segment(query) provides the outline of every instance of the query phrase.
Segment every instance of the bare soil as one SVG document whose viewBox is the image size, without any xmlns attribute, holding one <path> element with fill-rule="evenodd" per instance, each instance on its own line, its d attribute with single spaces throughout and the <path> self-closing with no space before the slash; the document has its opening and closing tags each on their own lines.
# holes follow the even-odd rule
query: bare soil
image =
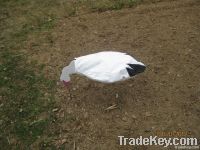
<svg viewBox="0 0 200 150">
<path fill-rule="evenodd" d="M 158 146 L 120 146 L 118 136 L 121 135 L 129 137 L 134 137 L 156 135 L 156 131 L 190 131 L 192 136 L 200 139 L 200 58 L 200 0 L 167 0 L 150 2 L 146 0 L 144 3 L 133 8 L 124 9 L 117 11 L 109 11 L 101 13 L 94 13 L 61 19 L 51 36 L 52 40 L 52 45 L 42 44 L 42 49 L 35 51 L 31 48 L 34 41 L 29 40 L 28 44 L 33 58 L 48 65 L 47 72 L 49 76 L 53 76 L 59 80 L 61 69 L 68 64 L 75 57 L 105 50 L 111 50 L 120 51 L 128 53 L 146 64 L 147 68 L 145 72 L 127 81 L 108 85 L 89 80 L 81 76 L 73 75 L 71 84 L 69 88 L 64 87 L 60 84 L 57 85 L 56 99 L 59 105 L 59 109 L 56 113 L 57 117 L 57 126 L 52 125 L 52 129 L 56 127 L 58 134 L 58 139 L 63 139 L 66 149 L 73 149 L 74 145 L 76 149 L 85 150 L 105 150 L 128 149 L 140 149 L 159 150 L 165 148 Z M 108 111 L 104 109 L 116 103 L 118 108 Z M 164 149 L 174 149 L 173 146 Z"/>
</svg>

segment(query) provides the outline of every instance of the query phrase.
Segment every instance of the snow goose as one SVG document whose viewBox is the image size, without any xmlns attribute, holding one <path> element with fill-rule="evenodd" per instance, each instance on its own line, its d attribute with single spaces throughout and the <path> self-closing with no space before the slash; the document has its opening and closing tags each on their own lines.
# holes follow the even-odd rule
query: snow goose
<svg viewBox="0 0 200 150">
<path fill-rule="evenodd" d="M 60 79 L 62 81 L 66 84 L 69 83 L 70 79 L 70 75 L 74 74 L 78 74 L 83 75 L 93 80 L 94 80 L 105 83 L 112 83 L 128 79 L 136 75 L 136 74 L 144 72 L 145 68 L 146 68 L 144 64 L 143 63 L 138 61 L 131 56 L 125 53 L 120 52 L 108 51 L 102 51 L 104 52 L 100 52 L 83 56 L 75 58 L 68 66 L 64 67 L 61 74 Z"/>
</svg>

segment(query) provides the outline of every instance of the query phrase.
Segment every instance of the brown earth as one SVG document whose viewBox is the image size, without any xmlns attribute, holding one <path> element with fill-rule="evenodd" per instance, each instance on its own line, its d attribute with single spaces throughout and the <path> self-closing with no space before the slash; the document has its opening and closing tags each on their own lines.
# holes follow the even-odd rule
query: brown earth
<svg viewBox="0 0 200 150">
<path fill-rule="evenodd" d="M 134 8 L 124 9 L 117 11 L 109 11 L 102 13 L 94 13 L 61 19 L 51 36 L 52 40 L 52 46 L 42 43 L 43 50 L 39 50 L 35 52 L 31 45 L 34 41 L 28 43 L 34 58 L 48 65 L 47 71 L 49 75 L 59 79 L 61 69 L 65 66 L 75 57 L 105 50 L 113 50 L 127 52 L 146 64 L 147 68 L 145 73 L 139 75 L 133 79 L 124 82 L 108 85 L 95 82 L 80 76 L 73 76 L 71 84 L 69 88 L 64 87 L 58 83 L 57 90 L 56 99 L 59 105 L 59 109 L 56 113 L 57 119 L 57 124 L 52 126 L 52 130 L 57 131 L 58 135 L 58 139 L 62 139 L 66 149 L 73 149 L 75 143 L 76 149 L 85 150 L 105 150 L 128 149 L 142 149 L 159 150 L 164 148 L 160 146 L 120 146 L 118 136 L 121 135 L 129 137 L 134 137 L 156 135 L 156 131 L 190 131 L 192 136 L 200 139 L 200 58 L 200 0 L 169 0 L 150 2 L 146 0 L 144 3 Z M 108 111 L 104 110 L 113 104 L 117 104 L 118 108 Z M 164 149 L 174 149 L 173 146 Z"/>
</svg>

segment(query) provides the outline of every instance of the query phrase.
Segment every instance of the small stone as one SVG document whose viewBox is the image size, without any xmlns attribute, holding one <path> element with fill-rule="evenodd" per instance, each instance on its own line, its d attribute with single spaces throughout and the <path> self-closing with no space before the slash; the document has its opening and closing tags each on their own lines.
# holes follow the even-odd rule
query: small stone
<svg viewBox="0 0 200 150">
<path fill-rule="evenodd" d="M 137 119 L 137 118 L 133 113 L 132 117 L 133 119 Z"/>
<path fill-rule="evenodd" d="M 58 111 L 58 108 L 55 108 L 51 111 L 55 112 Z"/>
<path fill-rule="evenodd" d="M 127 118 L 125 117 L 122 118 L 123 121 L 127 121 Z"/>
<path fill-rule="evenodd" d="M 52 17 L 51 19 L 49 16 L 48 21 L 52 21 Z"/>
<path fill-rule="evenodd" d="M 3 102 L 1 105 L 0 103 L 0 108 L 4 106 Z"/>
<path fill-rule="evenodd" d="M 67 142 L 67 139 L 62 139 L 61 141 L 61 145 L 62 145 Z"/>
<path fill-rule="evenodd" d="M 133 84 L 130 84 L 127 86 L 132 87 L 133 87 Z"/>
<path fill-rule="evenodd" d="M 119 97 L 118 93 L 117 92 L 115 96 L 117 100 Z"/>
<path fill-rule="evenodd" d="M 195 87 L 193 85 L 189 85 L 187 86 L 188 88 Z"/>
<path fill-rule="evenodd" d="M 73 88 L 74 92 L 76 89 L 74 86 Z"/>
<path fill-rule="evenodd" d="M 146 112 L 145 115 L 147 117 L 149 117 L 153 115 L 149 112 Z"/>
</svg>

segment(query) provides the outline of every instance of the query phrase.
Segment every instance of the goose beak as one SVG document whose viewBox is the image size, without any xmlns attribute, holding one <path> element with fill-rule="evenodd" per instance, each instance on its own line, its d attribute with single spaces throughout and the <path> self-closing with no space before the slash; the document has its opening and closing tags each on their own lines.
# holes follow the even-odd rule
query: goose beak
<svg viewBox="0 0 200 150">
<path fill-rule="evenodd" d="M 71 83 L 63 80 L 63 83 L 65 86 L 69 86 L 70 84 Z"/>
</svg>

